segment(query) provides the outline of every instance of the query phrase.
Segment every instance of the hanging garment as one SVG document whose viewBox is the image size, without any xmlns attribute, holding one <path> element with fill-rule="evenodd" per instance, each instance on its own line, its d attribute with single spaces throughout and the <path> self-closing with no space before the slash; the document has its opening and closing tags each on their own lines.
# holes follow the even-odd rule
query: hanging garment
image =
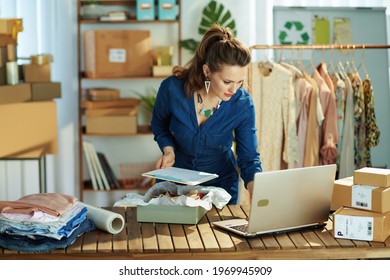
<svg viewBox="0 0 390 280">
<path fill-rule="evenodd" d="M 323 119 L 322 109 L 320 108 L 318 92 L 318 87 L 315 81 L 303 70 L 303 75 L 305 79 L 311 86 L 311 91 L 309 95 L 308 117 L 306 135 L 304 156 L 303 165 L 305 167 L 311 166 L 315 166 L 319 164 L 319 126 Z"/>
<path fill-rule="evenodd" d="M 338 165 L 338 171 L 340 167 L 340 158 L 342 143 L 342 137 L 344 122 L 345 103 L 346 87 L 345 82 L 341 78 L 337 72 L 334 72 L 331 76 L 334 85 L 337 110 L 337 118 L 338 138 L 337 147 L 338 151 L 338 155 L 336 161 L 337 167 Z"/>
<path fill-rule="evenodd" d="M 256 111 L 256 125 L 258 130 L 259 150 L 262 157 L 262 164 L 263 170 L 269 171 L 274 170 L 280 170 L 282 166 L 282 160 L 286 163 L 288 168 L 294 167 L 297 159 L 297 143 L 296 120 L 296 109 L 294 91 L 292 81 L 292 75 L 290 71 L 286 69 L 278 63 L 274 63 L 272 70 L 267 77 L 259 70 L 258 75 L 253 75 L 253 81 L 254 91 L 253 93 Z"/>
<path fill-rule="evenodd" d="M 343 178 L 352 176 L 355 169 L 354 164 L 354 112 L 353 95 L 351 81 L 345 73 L 340 73 L 341 78 L 343 78 L 346 86 L 346 94 L 345 109 L 343 129 L 342 136 L 342 140 L 340 156 L 340 163 L 339 178 Z"/>
<path fill-rule="evenodd" d="M 302 71 L 295 66 L 291 64 L 283 62 L 280 62 L 280 66 L 281 65 L 290 71 L 292 75 L 292 79 L 294 90 L 296 110 L 296 115 L 297 139 L 298 143 L 297 150 L 297 155 L 298 157 L 294 167 L 303 167 L 306 139 L 306 135 L 308 119 L 308 110 L 310 98 L 310 94 L 312 90 L 312 86 L 303 76 Z"/>
<path fill-rule="evenodd" d="M 379 129 L 377 125 L 374 107 L 375 106 L 373 88 L 370 79 L 366 78 L 363 82 L 363 87 L 365 104 L 366 120 L 366 143 L 365 148 L 366 157 L 365 155 L 367 166 L 372 166 L 371 157 L 371 147 L 376 147 L 379 143 L 380 133 Z"/>
<path fill-rule="evenodd" d="M 364 93 L 363 88 L 362 82 L 357 72 L 353 73 L 349 73 L 348 75 L 351 81 L 352 90 L 353 94 L 354 110 L 354 159 L 355 169 L 359 169 L 366 166 L 366 146 L 365 148 L 366 140 L 366 126 Z"/>
<path fill-rule="evenodd" d="M 334 93 L 331 90 L 328 85 L 331 81 L 326 69 L 322 63 L 319 67 L 322 74 L 316 69 L 314 69 L 313 74 L 313 78 L 318 85 L 319 89 L 319 93 L 321 104 L 322 109 L 324 114 L 324 120 L 320 128 L 319 134 L 320 140 L 320 155 L 319 164 L 323 165 L 336 163 L 338 153 L 336 145 L 338 140 L 337 119 L 336 101 Z M 323 76 L 326 77 L 324 80 Z M 328 80 L 328 83 L 325 81 Z M 332 87 L 333 90 L 333 84 Z"/>
</svg>

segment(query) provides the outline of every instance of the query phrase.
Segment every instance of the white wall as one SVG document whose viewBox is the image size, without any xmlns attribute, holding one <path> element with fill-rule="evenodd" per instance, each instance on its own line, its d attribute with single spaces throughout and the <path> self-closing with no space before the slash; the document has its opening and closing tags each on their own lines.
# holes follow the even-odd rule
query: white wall
<svg viewBox="0 0 390 280">
<path fill-rule="evenodd" d="M 52 80 L 61 82 L 62 88 L 62 98 L 57 100 L 58 107 L 59 145 L 59 155 L 47 156 L 47 180 L 49 192 L 61 192 L 78 196 L 78 156 L 77 115 L 77 34 L 76 0 L 0 0 L 0 17 L 22 17 L 24 22 L 24 31 L 20 34 L 18 51 L 20 56 L 27 56 L 39 53 L 53 53 L 54 61 L 52 65 Z M 327 0 L 309 1 L 290 1 L 222 0 L 223 4 L 230 9 L 236 21 L 238 32 L 237 37 L 249 45 L 258 44 L 272 44 L 272 5 L 282 5 L 295 6 L 299 5 L 318 6 L 390 6 L 390 1 L 331 1 Z M 37 163 L 16 161 L 8 162 L 0 161 L 0 199 L 14 200 L 26 194 L 38 191 Z M 200 20 L 199 16 L 203 8 L 210 0 L 182 0 L 182 38 L 199 38 L 197 27 Z M 134 152 L 127 150 L 124 156 L 137 159 L 145 156 L 141 149 L 135 149 Z M 147 156 L 151 158 L 158 151 L 153 140 L 149 139 L 144 141 L 138 141 L 154 146 L 145 149 L 151 153 Z M 188 60 L 189 54 L 183 51 L 183 62 Z M 114 141 L 121 142 L 126 142 L 124 137 Z"/>
</svg>

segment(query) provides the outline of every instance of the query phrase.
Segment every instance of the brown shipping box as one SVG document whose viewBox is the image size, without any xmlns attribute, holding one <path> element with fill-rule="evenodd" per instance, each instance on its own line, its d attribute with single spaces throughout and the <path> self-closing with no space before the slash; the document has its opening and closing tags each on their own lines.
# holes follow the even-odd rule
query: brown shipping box
<svg viewBox="0 0 390 280">
<path fill-rule="evenodd" d="M 57 82 L 47 82 L 43 83 L 31 83 L 31 87 L 32 95 L 31 100 L 34 101 L 40 101 L 51 100 L 55 98 L 61 98 L 61 83 Z"/>
<path fill-rule="evenodd" d="M 82 107 L 88 109 L 96 109 L 111 108 L 115 108 L 126 107 L 126 108 L 138 106 L 140 104 L 140 100 L 135 98 L 122 98 L 117 100 L 97 101 L 93 101 L 83 100 L 82 103 Z"/>
<path fill-rule="evenodd" d="M 383 242 L 390 236 L 390 212 L 380 213 L 343 207 L 333 213 L 333 234 L 335 238 L 352 239 L 357 240 L 372 241 Z"/>
<path fill-rule="evenodd" d="M 11 36 L 13 35 L 8 35 L 0 34 L 0 47 L 5 47 L 9 44 L 13 44 L 17 45 L 17 41 L 16 39 Z"/>
<path fill-rule="evenodd" d="M 84 32 L 84 47 L 85 69 L 86 76 L 90 78 L 130 77 L 135 76 L 151 76 L 152 61 L 151 52 L 151 39 L 149 30 L 88 30 Z"/>
<path fill-rule="evenodd" d="M 86 132 L 90 134 L 111 134 L 115 135 L 126 134 L 133 134 L 137 133 L 138 119 L 137 120 L 138 106 L 133 108 L 122 108 L 116 112 L 111 109 L 95 109 L 86 111 Z"/>
<path fill-rule="evenodd" d="M 5 158 L 34 158 L 39 157 L 44 154 L 56 154 L 58 149 L 57 122 L 57 114 L 56 103 L 52 101 L 44 102 L 29 102 L 13 104 L 0 105 L 0 119 L 5 121 L 0 121 L 0 132 L 2 136 L 0 138 L 0 157 Z"/>
<path fill-rule="evenodd" d="M 332 200 L 332 205 L 331 209 L 334 210 L 344 206 L 365 210 L 374 212 L 383 213 L 390 211 L 390 188 L 385 188 L 362 185 L 357 185 L 353 184 L 353 177 L 346 177 L 348 178 L 340 179 L 335 181 L 334 186 Z"/>
<path fill-rule="evenodd" d="M 27 83 L 19 83 L 21 84 L 11 85 L 4 85 L 0 86 L 0 104 L 6 104 L 23 102 L 30 101 L 31 99 L 31 89 L 29 84 Z"/>
<path fill-rule="evenodd" d="M 365 167 L 354 171 L 354 184 L 360 184 L 365 185 L 382 187 L 386 188 L 390 187 L 390 169 L 386 169 L 367 167 Z"/>
<path fill-rule="evenodd" d="M 40 65 L 30 64 L 26 64 L 23 66 L 24 72 L 23 70 L 24 80 L 26 82 L 50 82 L 51 80 L 51 65 L 49 64 Z"/>
<path fill-rule="evenodd" d="M 331 205 L 331 211 L 334 211 L 338 209 L 343 206 L 347 203 L 350 203 L 349 199 L 348 202 L 345 201 L 349 198 L 346 198 L 346 196 L 348 191 L 347 191 L 346 187 L 352 187 L 353 183 L 353 176 L 335 180 L 334 182 L 332 198 Z"/>
<path fill-rule="evenodd" d="M 116 100 L 120 99 L 120 92 L 118 89 L 110 88 L 92 88 L 87 90 L 87 99 L 91 101 L 103 101 Z"/>
</svg>

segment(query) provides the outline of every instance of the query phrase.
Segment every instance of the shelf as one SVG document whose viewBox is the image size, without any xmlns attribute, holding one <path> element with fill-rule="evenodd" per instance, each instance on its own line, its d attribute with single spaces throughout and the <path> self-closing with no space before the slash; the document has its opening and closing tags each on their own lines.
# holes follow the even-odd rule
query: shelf
<svg viewBox="0 0 390 280">
<path fill-rule="evenodd" d="M 166 76 L 142 76 L 126 77 L 108 78 L 90 78 L 86 77 L 82 72 L 82 76 L 81 80 L 87 80 L 85 81 L 91 80 L 89 81 L 107 80 L 136 80 L 153 79 L 164 79 L 168 77 Z"/>
<path fill-rule="evenodd" d="M 80 22 L 82 24 L 163 24 L 161 23 L 173 24 L 178 23 L 178 20 L 138 20 L 134 19 L 122 20 L 106 21 L 87 19 L 81 19 Z"/>
<path fill-rule="evenodd" d="M 128 136 L 141 136 L 152 135 L 152 131 L 151 130 L 150 125 L 139 125 L 138 127 L 138 131 L 137 133 L 129 134 L 104 134 L 98 133 L 85 133 L 86 129 L 84 125 L 84 127 L 82 127 L 82 136 L 95 137 L 109 137 Z"/>
</svg>

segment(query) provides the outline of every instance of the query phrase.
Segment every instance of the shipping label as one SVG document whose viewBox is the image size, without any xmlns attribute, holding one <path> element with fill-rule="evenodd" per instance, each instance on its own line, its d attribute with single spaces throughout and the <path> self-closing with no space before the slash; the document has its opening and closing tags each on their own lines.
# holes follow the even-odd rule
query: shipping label
<svg viewBox="0 0 390 280">
<path fill-rule="evenodd" d="M 112 63 L 126 63 L 126 49 L 109 48 L 109 62 Z"/>
<path fill-rule="evenodd" d="M 360 208 L 366 210 L 372 210 L 372 191 L 378 187 L 363 185 L 353 185 L 352 188 L 352 197 L 351 206 L 356 208 Z"/>
<path fill-rule="evenodd" d="M 353 216 L 341 215 L 335 215 L 335 221 L 334 236 L 337 238 L 353 239 L 360 240 L 371 241 L 373 240 L 374 222 L 374 218 L 372 217 Z"/>
</svg>

